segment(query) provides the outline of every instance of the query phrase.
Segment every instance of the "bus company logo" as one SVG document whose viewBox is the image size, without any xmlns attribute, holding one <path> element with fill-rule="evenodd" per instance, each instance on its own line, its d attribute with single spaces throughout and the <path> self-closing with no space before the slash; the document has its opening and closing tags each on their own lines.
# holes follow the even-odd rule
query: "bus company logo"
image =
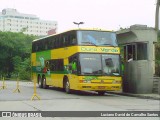
<svg viewBox="0 0 160 120">
<path fill-rule="evenodd" d="M 40 64 L 41 68 L 44 68 L 45 64 L 44 59 L 43 57 L 39 57 Z"/>
<path fill-rule="evenodd" d="M 85 47 L 81 47 L 81 51 L 84 51 L 87 52 L 85 51 L 90 52 L 97 52 L 97 48 Z"/>
<path fill-rule="evenodd" d="M 11 114 L 11 112 L 2 112 L 2 117 L 12 117 Z"/>
<path fill-rule="evenodd" d="M 84 52 L 97 52 L 110 53 L 119 53 L 119 49 L 117 48 L 110 48 L 112 47 L 108 48 L 99 48 L 85 47 L 81 47 L 81 51 Z"/>
</svg>

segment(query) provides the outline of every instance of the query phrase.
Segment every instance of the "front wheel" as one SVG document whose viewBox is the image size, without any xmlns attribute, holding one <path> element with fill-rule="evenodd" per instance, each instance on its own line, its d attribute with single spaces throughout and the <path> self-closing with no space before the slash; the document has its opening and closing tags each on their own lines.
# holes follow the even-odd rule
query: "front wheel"
<svg viewBox="0 0 160 120">
<path fill-rule="evenodd" d="M 70 88 L 70 84 L 68 80 L 66 80 L 65 83 L 64 88 L 65 86 L 65 92 L 69 94 L 71 92 Z"/>
<path fill-rule="evenodd" d="M 46 83 L 46 78 L 43 78 L 43 88 L 46 89 L 49 87 Z"/>
</svg>

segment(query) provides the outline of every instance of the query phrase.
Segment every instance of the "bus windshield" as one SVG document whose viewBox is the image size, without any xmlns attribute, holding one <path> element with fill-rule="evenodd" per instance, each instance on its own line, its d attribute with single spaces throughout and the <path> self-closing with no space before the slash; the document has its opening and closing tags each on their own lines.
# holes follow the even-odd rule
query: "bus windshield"
<svg viewBox="0 0 160 120">
<path fill-rule="evenodd" d="M 119 55 L 102 54 L 80 54 L 80 66 L 81 72 L 79 72 L 83 75 L 98 75 L 115 76 L 119 76 L 120 74 L 120 60 Z"/>
<path fill-rule="evenodd" d="M 78 44 L 81 45 L 89 45 L 104 46 L 119 46 L 117 45 L 116 34 L 113 32 L 97 31 L 78 31 L 77 36 L 78 34 L 77 40 L 78 38 Z"/>
</svg>

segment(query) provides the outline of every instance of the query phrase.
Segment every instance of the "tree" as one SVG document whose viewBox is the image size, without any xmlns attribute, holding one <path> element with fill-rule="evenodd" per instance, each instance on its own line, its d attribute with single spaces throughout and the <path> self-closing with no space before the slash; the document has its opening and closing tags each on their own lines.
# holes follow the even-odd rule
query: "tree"
<svg viewBox="0 0 160 120">
<path fill-rule="evenodd" d="M 30 58 L 31 48 L 31 43 L 36 37 L 34 36 L 26 35 L 22 33 L 4 32 L 0 32 L 0 54 L 1 52 L 0 59 L 0 73 L 7 76 L 8 77 L 10 77 L 12 72 L 13 73 L 20 72 L 21 70 L 21 65 L 25 60 Z M 24 66 L 23 65 L 23 69 L 29 66 L 29 62 L 28 65 Z M 31 71 L 26 71 L 29 72 Z"/>
<path fill-rule="evenodd" d="M 158 33 L 158 40 L 155 46 L 155 60 L 156 58 L 155 63 L 155 74 L 158 76 L 160 76 L 160 53 L 159 55 L 160 47 L 160 30 Z"/>
</svg>

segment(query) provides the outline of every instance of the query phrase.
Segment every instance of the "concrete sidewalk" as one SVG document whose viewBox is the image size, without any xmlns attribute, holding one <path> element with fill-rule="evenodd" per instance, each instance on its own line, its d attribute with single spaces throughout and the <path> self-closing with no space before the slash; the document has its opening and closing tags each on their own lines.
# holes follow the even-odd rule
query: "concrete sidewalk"
<svg viewBox="0 0 160 120">
<path fill-rule="evenodd" d="M 118 91 L 114 92 L 116 91 L 112 92 L 106 92 L 108 93 L 120 95 L 129 96 L 133 97 L 137 97 L 145 99 L 149 99 L 160 100 L 160 94 L 153 94 L 155 93 L 148 94 L 139 94 L 127 93 L 121 92 L 123 91 L 117 92 Z"/>
</svg>

